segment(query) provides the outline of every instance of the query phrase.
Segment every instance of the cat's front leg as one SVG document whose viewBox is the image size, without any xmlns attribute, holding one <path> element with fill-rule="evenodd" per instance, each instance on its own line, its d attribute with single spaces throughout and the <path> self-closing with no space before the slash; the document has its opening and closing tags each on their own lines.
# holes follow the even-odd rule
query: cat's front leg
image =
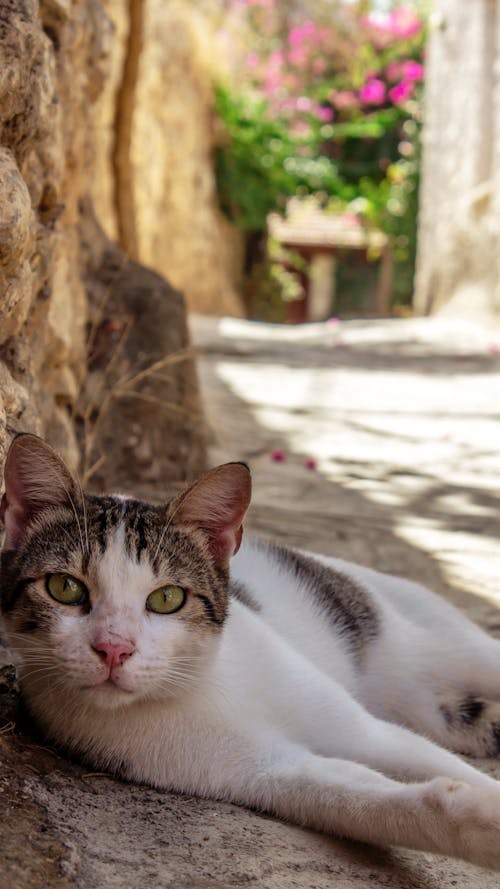
<svg viewBox="0 0 500 889">
<path fill-rule="evenodd" d="M 395 781 L 356 763 L 307 756 L 302 761 L 278 767 L 270 779 L 259 805 L 287 819 L 340 836 L 381 845 L 395 845 L 462 858 L 476 864 L 494 869 L 500 869 L 500 785 L 493 790 L 478 788 L 447 778 L 437 778 L 421 784 L 406 784 Z"/>
<path fill-rule="evenodd" d="M 491 787 L 475 787 L 446 777 L 420 783 L 404 784 L 353 761 L 318 756 L 280 736 L 263 734 L 250 740 L 248 736 L 238 750 L 225 739 L 211 757 L 205 790 L 207 794 L 272 813 L 289 821 L 342 837 L 383 845 L 395 845 L 458 857 L 480 865 L 500 870 L 500 784 L 492 782 Z"/>
</svg>

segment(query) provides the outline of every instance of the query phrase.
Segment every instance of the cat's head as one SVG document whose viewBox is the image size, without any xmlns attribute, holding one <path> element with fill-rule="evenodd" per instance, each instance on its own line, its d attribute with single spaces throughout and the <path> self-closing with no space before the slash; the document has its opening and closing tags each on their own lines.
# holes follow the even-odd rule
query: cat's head
<svg viewBox="0 0 500 889">
<path fill-rule="evenodd" d="M 6 636 L 18 664 L 21 685 L 30 701 L 47 694 L 76 697 L 88 706 L 107 707 L 124 706 L 136 700 L 156 700 L 179 695 L 196 686 L 216 649 L 227 611 L 229 559 L 240 545 L 243 519 L 250 500 L 250 473 L 243 463 L 230 463 L 212 470 L 164 506 L 156 506 L 117 496 L 91 496 L 84 493 L 59 456 L 37 436 L 22 434 L 13 441 L 5 465 L 5 491 L 1 508 L 6 533 L 1 557 L 0 600 Z"/>
</svg>

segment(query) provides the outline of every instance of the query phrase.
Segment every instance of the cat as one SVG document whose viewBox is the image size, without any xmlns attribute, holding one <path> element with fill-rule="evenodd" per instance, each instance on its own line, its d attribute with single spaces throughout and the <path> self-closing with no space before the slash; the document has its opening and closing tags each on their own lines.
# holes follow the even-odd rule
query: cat
<svg viewBox="0 0 500 889">
<path fill-rule="evenodd" d="M 6 536 L 1 557 L 1 606 L 4 631 L 16 662 L 25 705 L 46 738 L 99 769 L 159 788 L 242 804 L 321 831 L 374 844 L 392 844 L 459 857 L 490 868 L 500 868 L 500 783 L 455 755 L 500 756 L 500 645 L 443 600 L 417 584 L 336 559 L 312 555 L 241 537 L 251 491 L 250 471 L 244 463 L 229 463 L 211 470 L 164 506 L 154 506 L 125 497 L 85 495 L 59 456 L 36 435 L 16 436 L 7 455 L 2 513 Z"/>
</svg>

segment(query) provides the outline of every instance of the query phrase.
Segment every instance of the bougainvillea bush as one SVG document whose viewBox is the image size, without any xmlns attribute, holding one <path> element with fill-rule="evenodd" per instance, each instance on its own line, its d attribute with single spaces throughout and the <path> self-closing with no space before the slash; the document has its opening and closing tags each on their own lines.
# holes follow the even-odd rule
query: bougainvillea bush
<svg viewBox="0 0 500 889">
<path fill-rule="evenodd" d="M 385 231 L 392 241 L 396 263 L 395 301 L 410 300 L 415 252 L 419 162 L 419 140 L 424 69 L 425 18 L 413 7 L 397 6 L 383 16 L 372 11 L 368 2 L 287 4 L 274 0 L 228 0 L 224 25 L 220 35 L 222 50 L 231 53 L 233 76 L 217 87 L 216 105 L 222 128 L 216 155 L 216 171 L 221 205 L 230 218 L 255 240 L 255 233 L 264 232 L 269 211 L 284 210 L 289 197 L 312 195 L 329 211 L 355 213 L 363 222 Z"/>
</svg>

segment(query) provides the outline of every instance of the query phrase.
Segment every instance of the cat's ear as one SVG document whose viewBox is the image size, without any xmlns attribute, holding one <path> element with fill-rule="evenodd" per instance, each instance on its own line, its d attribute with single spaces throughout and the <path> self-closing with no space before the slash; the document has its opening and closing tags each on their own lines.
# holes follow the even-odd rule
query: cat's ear
<svg viewBox="0 0 500 889">
<path fill-rule="evenodd" d="M 242 538 L 244 517 L 249 505 L 251 496 L 251 477 L 249 468 L 243 463 L 234 462 L 222 465 L 206 473 L 176 499 L 171 507 L 172 522 L 176 524 L 191 525 L 204 531 L 208 538 L 210 550 L 217 564 L 224 564 L 238 551 Z"/>
<path fill-rule="evenodd" d="M 4 471 L 5 492 L 0 505 L 0 516 L 5 526 L 5 549 L 13 549 L 17 547 L 31 521 L 40 510 L 47 506 L 66 505 L 80 499 L 80 491 L 71 474 L 62 460 L 52 448 L 35 435 L 24 433 L 16 436 L 11 445 L 6 460 Z"/>
</svg>

